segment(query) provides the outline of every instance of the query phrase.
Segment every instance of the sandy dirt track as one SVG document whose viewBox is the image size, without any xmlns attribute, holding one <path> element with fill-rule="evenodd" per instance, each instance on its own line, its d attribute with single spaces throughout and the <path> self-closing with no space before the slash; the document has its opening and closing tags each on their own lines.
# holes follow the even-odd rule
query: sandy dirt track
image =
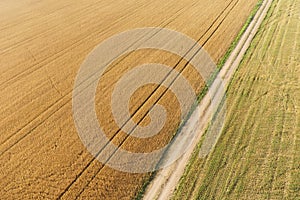
<svg viewBox="0 0 300 200">
<path fill-rule="evenodd" d="M 162 2 L 158 1 L 94 1 L 36 1 L 30 0 L 22 1 L 11 1 L 5 0 L 0 2 L 0 87 L 1 91 L 0 102 L 0 167 L 0 196 L 6 199 L 27 198 L 57 198 L 72 199 L 77 198 L 130 199 L 137 193 L 148 174 L 131 174 L 119 172 L 105 166 L 97 161 L 86 151 L 77 134 L 72 117 L 71 94 L 78 69 L 89 52 L 104 39 L 125 30 L 142 27 L 165 27 L 182 32 L 196 40 L 207 50 L 216 62 L 221 58 L 244 23 L 257 1 L 253 0 L 245 2 L 234 0 L 195 1 L 191 0 Z M 108 130 L 108 137 L 113 138 L 112 143 L 134 151 L 150 151 L 165 144 L 178 126 L 176 100 L 172 94 L 167 93 L 163 96 L 165 88 L 152 85 L 137 92 L 132 101 L 131 112 L 136 113 L 133 119 L 147 123 L 147 117 L 143 116 L 155 101 L 165 105 L 172 114 L 162 133 L 149 141 L 136 141 L 132 138 L 127 138 L 112 121 L 109 105 L 111 89 L 107 85 L 112 85 L 128 70 L 138 64 L 150 62 L 166 63 L 189 79 L 196 91 L 202 91 L 203 81 L 193 71 L 186 61 L 165 52 L 153 51 L 137 51 L 115 62 L 99 84 L 96 101 L 98 114 L 100 123 Z M 146 142 L 154 145 L 145 146 Z"/>
</svg>

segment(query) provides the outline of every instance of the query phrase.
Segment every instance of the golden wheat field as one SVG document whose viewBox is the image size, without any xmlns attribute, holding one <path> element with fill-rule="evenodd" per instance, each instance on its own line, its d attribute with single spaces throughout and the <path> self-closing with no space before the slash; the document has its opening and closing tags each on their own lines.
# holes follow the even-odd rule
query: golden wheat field
<svg viewBox="0 0 300 200">
<path fill-rule="evenodd" d="M 103 41 L 115 35 L 128 30 L 146 27 L 166 28 L 180 32 L 193 39 L 206 50 L 216 64 L 220 62 L 246 22 L 259 0 L 206 0 L 160 1 L 130 0 L 126 1 L 84 0 L 77 1 L 31 0 L 1 0 L 0 5 L 0 183 L 0 199 L 135 199 L 150 177 L 150 173 L 133 173 L 118 171 L 97 160 L 86 148 L 78 135 L 74 120 L 72 106 L 72 94 L 76 77 L 81 65 L 92 50 Z M 224 195 L 230 198 L 246 198 L 248 194 L 257 199 L 299 198 L 299 116 L 298 112 L 299 92 L 299 1 L 275 0 L 266 20 L 233 80 L 228 92 L 229 114 L 225 129 L 215 150 L 207 159 L 195 161 L 191 171 L 186 171 L 175 194 L 178 199 L 188 198 L 221 199 Z M 130 99 L 129 111 L 133 121 L 142 126 L 151 123 L 147 112 L 155 105 L 162 105 L 169 115 L 160 133 L 148 139 L 141 139 L 127 135 L 114 120 L 113 113 L 110 107 L 113 90 L 122 76 L 137 66 L 147 63 L 160 63 L 170 66 L 172 70 L 186 78 L 198 95 L 205 87 L 204 80 L 197 73 L 189 61 L 166 51 L 151 49 L 143 49 L 127 53 L 116 59 L 108 68 L 97 85 L 95 101 L 95 110 L 98 122 L 103 128 L 107 137 L 117 148 L 135 152 L 149 152 L 162 147 L 170 141 L 180 124 L 179 103 L 175 95 L 164 86 L 156 84 L 149 84 L 138 89 Z M 173 83 L 178 79 L 170 75 L 152 74 L 161 78 L 160 82 Z"/>
</svg>

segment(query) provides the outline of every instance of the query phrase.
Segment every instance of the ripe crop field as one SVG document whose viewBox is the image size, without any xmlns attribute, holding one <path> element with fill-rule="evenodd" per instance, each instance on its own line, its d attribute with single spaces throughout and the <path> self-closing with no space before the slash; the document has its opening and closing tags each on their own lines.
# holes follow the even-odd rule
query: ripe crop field
<svg viewBox="0 0 300 200">
<path fill-rule="evenodd" d="M 41 1 L 29 0 L 18 1 L 14 0 L 1 0 L 0 5 L 0 130 L 0 197 L 4 199 L 88 199 L 130 199 L 136 196 L 150 173 L 136 174 L 117 171 L 101 163 L 88 152 L 78 136 L 72 114 L 72 93 L 75 79 L 81 64 L 94 47 L 108 38 L 123 31 L 143 27 L 163 27 L 181 32 L 192 38 L 202 45 L 216 63 L 220 61 L 246 21 L 251 11 L 259 1 L 219 0 L 147 1 L 146 0 L 112 1 L 86 0 L 78 1 L 64 0 L 60 1 L 48 0 Z M 103 126 L 112 143 L 130 151 L 147 152 L 165 145 L 177 129 L 179 122 L 178 103 L 175 97 L 162 86 L 148 85 L 136 91 L 131 99 L 130 110 L 134 121 L 142 125 L 149 123 L 146 113 L 155 104 L 162 104 L 169 113 L 166 124 L 158 136 L 145 140 L 138 140 L 123 133 L 113 119 L 110 103 L 113 87 L 124 74 L 136 66 L 145 63 L 164 63 L 189 79 L 195 91 L 200 93 L 204 87 L 203 80 L 197 76 L 187 61 L 167 52 L 155 50 L 139 50 L 124 55 L 112 64 L 101 79 L 97 88 L 95 104 L 99 123 Z M 285 146 L 277 144 L 278 137 L 291 130 L 285 128 L 279 136 L 275 134 L 283 129 L 274 127 L 274 144 L 269 149 L 269 157 L 274 160 L 272 148 L 283 153 L 270 164 L 292 157 L 288 166 L 293 168 L 298 156 L 287 152 L 297 152 Z M 272 68 L 275 74 L 276 70 L 290 70 L 288 74 L 279 73 L 273 80 L 275 85 L 282 83 L 281 95 L 286 94 L 296 86 L 288 87 L 283 84 L 285 74 L 289 84 L 298 83 L 296 66 L 292 65 L 282 68 Z M 285 118 L 274 115 L 274 122 L 282 121 L 284 126 L 300 127 L 289 123 L 289 118 L 294 116 L 292 104 L 296 100 L 291 92 L 289 96 L 281 96 L 287 101 L 280 109 L 287 108 L 290 112 L 283 111 Z M 290 38 L 282 29 L 286 24 L 283 19 L 277 29 L 283 32 L 276 37 Z M 284 60 L 285 50 L 282 44 L 276 51 Z M 289 174 L 290 185 L 294 184 L 294 174 Z M 266 88 L 258 88 L 255 94 L 264 93 Z M 166 77 L 160 81 L 173 81 L 174 77 Z M 274 167 L 275 174 L 281 174 L 280 167 Z M 298 141 L 295 135 L 293 148 L 297 147 Z M 268 31 L 272 31 L 271 27 L 277 23 L 271 21 Z M 298 43 L 292 43 L 294 49 L 299 49 Z M 288 24 L 292 27 L 295 22 L 291 19 Z M 243 105 L 240 99 L 235 105 Z M 298 8 L 294 0 L 293 9 Z M 295 38 L 298 29 L 294 27 Z M 244 86 L 238 88 L 235 92 L 240 91 Z M 262 41 L 272 40 L 264 37 Z M 271 56 L 264 56 L 272 61 Z M 286 142 L 289 138 L 281 138 Z M 295 119 L 292 123 L 299 123 Z M 295 59 L 300 57 L 294 54 Z M 272 184 L 275 190 L 277 186 Z M 293 129 L 296 135 L 297 130 Z"/>
<path fill-rule="evenodd" d="M 300 115 L 299 111 L 300 101 L 300 22 L 300 0 L 287 1 L 283 0 L 274 0 L 267 16 L 233 79 L 227 93 L 227 118 L 223 132 L 213 152 L 206 158 L 198 157 L 200 146 L 195 152 L 172 199 L 300 199 Z"/>
</svg>

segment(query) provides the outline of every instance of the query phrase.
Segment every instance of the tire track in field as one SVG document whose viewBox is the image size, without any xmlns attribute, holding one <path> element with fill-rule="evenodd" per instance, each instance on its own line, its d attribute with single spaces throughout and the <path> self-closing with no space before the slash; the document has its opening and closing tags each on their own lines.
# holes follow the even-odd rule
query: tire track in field
<svg viewBox="0 0 300 200">
<path fill-rule="evenodd" d="M 57 102 L 61 102 L 59 101 L 63 100 L 63 98 L 69 96 L 67 95 L 71 94 L 72 90 L 70 90 L 70 92 L 61 98 L 56 101 Z M 49 107 L 47 110 L 53 106 L 56 104 L 54 104 L 50 106 Z M 167 25 L 171 23 L 171 22 L 171 21 L 166 24 Z M 21 128 L 21 129 L 25 128 L 25 126 Z M 16 131 L 15 135 L 17 133 Z M 212 27 L 211 25 L 210 28 Z M 41 113 L 42 114 L 45 112 Z M 29 124 L 32 122 L 28 123 Z M 152 36 L 154 36 L 153 34 Z M 38 118 L 37 116 L 36 118 Z M 207 33 L 207 32 L 206 31 L 206 33 Z M 65 105 L 65 104 L 64 103 L 64 105 Z"/>
<path fill-rule="evenodd" d="M 14 143 L 0 152 L 0 156 L 7 151 L 16 144 L 20 142 L 23 139 L 35 129 L 43 123 L 43 121 L 47 120 L 49 118 L 68 103 L 71 101 L 71 96 L 73 89 L 72 87 L 64 96 L 63 96 L 58 99 L 52 104 L 45 109 L 45 110 L 38 114 L 36 116 L 34 120 L 28 123 L 15 132 L 9 137 L 1 143 L 1 145 L 5 144 L 9 140 L 21 131 L 27 127 L 31 124 L 34 123 L 33 121 L 39 120 L 44 113 L 48 116 L 36 125 L 34 125 L 34 127 L 18 139 L 14 139 L 15 143 Z M 159 26 L 163 25 L 163 27 L 167 26 L 169 24 L 174 20 L 171 19 L 170 21 L 169 19 L 164 23 Z M 45 113 L 49 110 L 53 108 L 54 109 L 56 109 L 48 114 Z M 174 18 L 174 19 L 179 16 L 181 12 L 179 13 L 175 13 Z M 55 108 L 56 105 L 62 105 L 58 107 L 58 109 Z M 156 33 L 154 33 L 154 34 L 149 37 L 153 37 Z M 178 11 L 181 11 L 185 8 L 182 8 Z M 118 62 L 118 63 L 125 59 L 124 57 L 123 59 Z M 53 60 L 57 59 L 58 58 L 53 58 Z M 139 39 L 143 39 L 145 37 L 143 37 Z M 139 41 L 138 39 L 137 43 Z M 67 50 L 64 51 L 67 52 Z M 45 65 L 40 65 L 43 66 Z"/>
<path fill-rule="evenodd" d="M 31 123 L 30 121 L 28 124 Z M 60 102 L 60 99 L 59 100 Z M 47 107 L 47 109 L 48 109 L 48 108 Z"/>
<path fill-rule="evenodd" d="M 67 104 L 68 102 L 66 102 L 63 104 L 63 106 L 61 106 L 62 107 Z M 43 124 L 43 121 L 40 122 L 39 125 Z M 61 108 L 58 109 L 58 110 L 56 110 L 55 112 L 61 109 Z M 33 131 L 32 130 L 30 132 L 28 132 L 28 134 Z M 49 115 L 47 119 L 50 117 Z M 37 128 L 37 126 L 34 129 Z M 25 137 L 22 137 L 22 138 L 25 138 Z M 64 99 L 63 99 L 64 100 Z M 60 107 L 60 106 L 59 106 Z"/>
<path fill-rule="evenodd" d="M 65 192 L 67 192 L 70 188 L 76 181 L 92 163 L 92 162 L 96 161 L 96 158 L 93 158 L 89 164 L 87 166 L 70 185 L 58 198 L 62 198 Z M 203 44 L 204 47 L 211 37 L 220 26 L 222 23 L 238 2 L 239 1 L 236 1 L 233 7 L 217 26 L 217 27 L 213 32 Z M 132 115 L 134 117 L 136 114 L 145 104 L 150 98 L 158 89 L 161 86 L 159 86 L 155 88 L 155 90 L 146 99 Z M 230 4 L 235 1 L 231 1 L 230 3 L 217 18 L 209 28 L 197 41 L 198 42 L 200 41 L 209 30 L 211 28 L 215 25 L 214 24 L 223 13 L 230 5 Z M 91 179 L 88 184 L 92 181 L 101 170 L 105 167 L 105 163 L 102 164 L 104 164 Z M 126 124 L 125 123 L 114 135 L 111 139 L 111 141 L 113 140 Z M 134 128 L 120 144 L 119 148 L 122 146 L 129 136 L 134 130 Z M 164 90 L 164 91 L 155 102 L 154 104 L 158 104 L 157 103 L 168 90 Z M 146 117 L 149 111 L 143 115 L 141 119 L 136 124 L 140 124 L 142 120 Z M 107 145 L 105 145 L 99 152 L 95 157 L 98 157 L 103 150 Z M 80 192 L 76 198 L 77 198 L 81 195 L 85 188 L 83 188 Z M 181 74 L 184 69 L 186 68 L 188 63 L 186 63 L 184 67 L 180 72 L 179 74 Z M 114 156 L 115 152 L 108 158 L 107 162 Z M 171 85 L 175 82 L 178 77 L 178 76 L 171 82 L 170 86 Z M 183 60 L 181 58 L 180 60 L 177 64 L 173 70 L 175 70 L 176 66 Z M 196 44 L 186 53 L 187 55 L 193 48 Z M 167 78 L 166 76 L 165 78 L 162 82 L 166 80 Z M 195 55 L 190 58 L 193 59 Z M 126 123 L 130 120 L 128 119 L 126 122 Z M 84 186 L 88 188 L 88 185 Z M 200 49 L 196 52 L 197 53 L 198 53 Z"/>
</svg>

